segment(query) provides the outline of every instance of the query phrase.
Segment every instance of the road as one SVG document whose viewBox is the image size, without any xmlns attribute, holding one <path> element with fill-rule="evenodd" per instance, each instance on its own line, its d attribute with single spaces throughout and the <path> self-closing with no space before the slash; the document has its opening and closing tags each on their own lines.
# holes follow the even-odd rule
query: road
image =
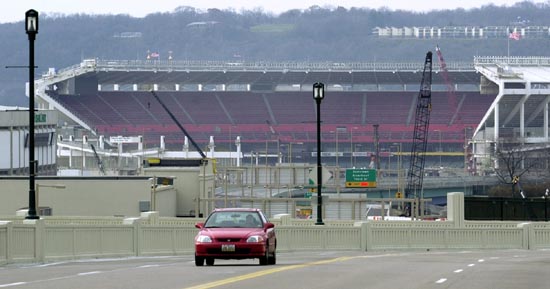
<svg viewBox="0 0 550 289">
<path fill-rule="evenodd" d="M 310 252 L 287 252 L 278 254 L 277 266 L 259 266 L 257 260 L 216 260 L 215 266 L 194 267 L 193 256 L 85 260 L 42 264 L 12 264 L 0 267 L 0 288 L 83 289 L 125 288 L 140 289 L 193 289 L 216 288 L 225 289 L 268 288 L 314 288 L 318 289 L 339 288 L 418 288 L 426 289 L 435 288 L 478 289 L 497 288 L 502 289 L 533 288 L 550 288 L 547 275 L 550 270 L 550 251 L 501 250 L 503 251 L 401 252 L 368 252 L 348 251 Z"/>
</svg>

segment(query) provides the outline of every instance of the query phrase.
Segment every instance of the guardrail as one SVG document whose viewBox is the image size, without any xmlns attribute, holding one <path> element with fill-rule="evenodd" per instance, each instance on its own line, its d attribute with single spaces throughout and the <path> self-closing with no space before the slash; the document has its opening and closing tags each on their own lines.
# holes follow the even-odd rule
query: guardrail
<svg viewBox="0 0 550 289">
<path fill-rule="evenodd" d="M 511 65 L 532 66 L 550 66 L 550 57 L 526 56 L 528 57 L 508 56 L 479 56 L 474 58 L 474 65 L 484 65 L 491 64 L 489 65 L 504 64 Z"/>
<path fill-rule="evenodd" d="M 463 220 L 463 197 L 461 193 L 452 193 L 448 195 L 449 215 L 448 221 L 356 221 L 326 220 L 323 226 L 314 225 L 315 220 L 295 219 L 286 214 L 273 218 L 278 236 L 278 251 L 307 250 L 418 250 L 445 249 L 550 249 L 550 222 L 522 223 L 518 222 L 480 221 L 471 222 Z M 103 220 L 90 222 L 83 219 L 51 222 L 43 220 L 0 221 L 0 264 L 46 262 L 71 259 L 163 255 L 193 254 L 194 249 L 195 223 L 204 219 L 168 218 L 160 218 L 156 212 L 148 212 L 137 218 L 125 218 L 121 225 L 119 218 L 113 218 L 113 223 L 107 223 Z"/>
<path fill-rule="evenodd" d="M 108 60 L 99 59 L 91 61 L 86 59 L 79 67 L 72 67 L 75 69 L 82 67 L 92 67 L 100 71 L 146 71 L 150 70 L 161 71 L 277 71 L 342 71 L 346 72 L 351 71 L 420 71 L 423 67 L 423 63 L 419 62 L 406 63 L 376 62 L 277 62 L 255 61 L 210 61 L 188 60 Z M 469 62 L 448 62 L 446 68 L 452 71 L 474 71 L 473 63 Z"/>
</svg>

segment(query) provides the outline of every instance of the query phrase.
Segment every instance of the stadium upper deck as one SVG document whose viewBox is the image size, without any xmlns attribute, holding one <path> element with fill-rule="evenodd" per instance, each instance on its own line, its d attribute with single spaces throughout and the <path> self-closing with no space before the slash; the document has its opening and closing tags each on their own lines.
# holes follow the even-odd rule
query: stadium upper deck
<svg viewBox="0 0 550 289">
<path fill-rule="evenodd" d="M 106 135 L 145 135 L 146 142 L 157 143 L 160 135 L 167 136 L 166 142 L 181 145 L 184 137 L 148 91 L 155 90 L 197 142 L 206 144 L 212 135 L 218 143 L 231 141 L 231 136 L 241 135 L 242 145 L 272 141 L 313 143 L 316 135 L 314 102 L 311 95 L 313 82 L 324 82 L 327 90 L 325 99 L 322 104 L 323 138 L 329 142 L 339 137 L 341 142 L 373 143 L 373 124 L 379 124 L 380 142 L 408 142 L 412 140 L 415 104 L 420 84 L 423 63 L 298 63 L 168 61 L 124 61 L 86 60 L 81 64 L 46 75 L 37 83 L 45 93 L 38 93 L 42 100 L 49 103 L 76 122 L 96 133 Z M 480 95 L 480 74 L 475 71 L 472 63 L 447 63 L 453 92 L 451 93 L 435 63 L 432 89 L 433 106 L 430 130 L 439 132 L 430 135 L 430 142 L 456 143 L 459 149 L 464 144 L 466 129 L 475 129 L 496 95 Z"/>
</svg>

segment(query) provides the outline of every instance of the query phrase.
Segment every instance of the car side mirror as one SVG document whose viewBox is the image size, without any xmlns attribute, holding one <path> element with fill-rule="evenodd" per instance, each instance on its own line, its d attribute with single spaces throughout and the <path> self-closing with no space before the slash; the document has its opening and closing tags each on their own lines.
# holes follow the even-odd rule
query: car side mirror
<svg viewBox="0 0 550 289">
<path fill-rule="evenodd" d="M 271 229 L 269 228 L 274 228 L 275 226 L 273 223 L 269 222 L 268 222 L 264 224 L 264 230 Z"/>
<path fill-rule="evenodd" d="M 195 226 L 196 228 L 201 229 L 204 227 L 204 223 L 200 222 L 201 223 L 196 223 Z"/>
</svg>

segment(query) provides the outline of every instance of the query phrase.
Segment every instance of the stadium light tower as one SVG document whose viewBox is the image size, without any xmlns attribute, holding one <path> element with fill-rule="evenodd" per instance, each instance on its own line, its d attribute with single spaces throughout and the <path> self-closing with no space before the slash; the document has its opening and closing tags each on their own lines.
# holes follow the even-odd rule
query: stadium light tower
<svg viewBox="0 0 550 289">
<path fill-rule="evenodd" d="M 35 148 L 34 137 L 35 128 L 34 123 L 34 97 L 35 93 L 34 86 L 34 42 L 36 38 L 36 34 L 38 33 L 38 12 L 32 9 L 25 12 L 25 28 L 29 41 L 29 116 L 29 140 L 28 144 L 29 154 L 29 205 L 27 219 L 38 219 L 39 217 L 36 210 L 35 179 L 35 173 L 36 167 L 34 146 Z"/>
<path fill-rule="evenodd" d="M 313 86 L 313 97 L 316 102 L 317 120 L 317 182 L 317 219 L 315 225 L 324 225 L 322 218 L 322 195 L 321 191 L 322 187 L 322 177 L 321 154 L 321 129 L 320 122 L 321 124 L 320 113 L 320 106 L 322 101 L 324 97 L 324 83 L 314 83 Z"/>
</svg>

